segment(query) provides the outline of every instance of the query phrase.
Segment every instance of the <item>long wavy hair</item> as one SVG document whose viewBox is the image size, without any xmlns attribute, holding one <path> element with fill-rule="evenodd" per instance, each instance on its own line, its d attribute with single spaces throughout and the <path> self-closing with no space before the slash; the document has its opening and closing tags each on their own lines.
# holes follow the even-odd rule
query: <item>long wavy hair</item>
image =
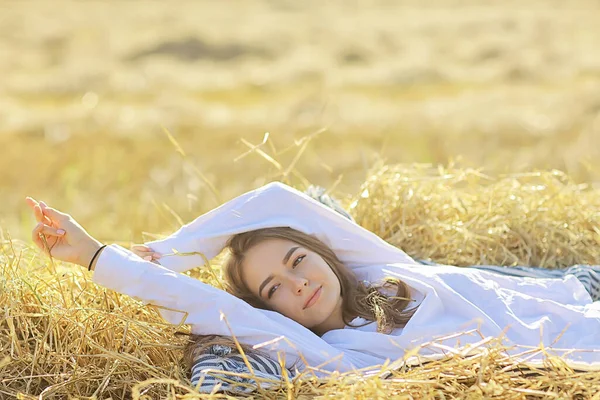
<svg viewBox="0 0 600 400">
<path fill-rule="evenodd" d="M 276 227 L 250 231 L 232 236 L 227 244 L 230 254 L 223 267 L 226 290 L 235 296 L 258 308 L 269 309 L 267 305 L 250 291 L 242 276 L 242 266 L 246 252 L 253 247 L 264 241 L 275 239 L 289 240 L 321 256 L 330 267 L 340 282 L 342 301 L 342 312 L 344 323 L 350 326 L 353 319 L 359 317 L 366 319 L 367 323 L 376 322 L 378 332 L 389 333 L 395 328 L 403 327 L 413 315 L 417 307 L 408 308 L 412 301 L 408 286 L 401 280 L 394 278 L 387 278 L 382 282 L 373 284 L 359 281 L 351 269 L 345 266 L 328 246 L 315 237 L 287 227 Z M 231 338 L 216 336 L 191 335 L 189 343 L 186 348 L 184 358 L 190 368 L 196 356 L 207 350 L 213 344 L 229 345 L 235 351 L 235 344 Z"/>
</svg>

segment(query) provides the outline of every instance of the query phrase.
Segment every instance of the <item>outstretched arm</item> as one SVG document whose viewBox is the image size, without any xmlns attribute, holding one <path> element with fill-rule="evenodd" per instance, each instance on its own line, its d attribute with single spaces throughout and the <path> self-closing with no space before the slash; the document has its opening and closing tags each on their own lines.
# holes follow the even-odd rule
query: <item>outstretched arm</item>
<svg viewBox="0 0 600 400">
<path fill-rule="evenodd" d="M 401 250 L 389 244 L 373 233 L 357 225 L 328 207 L 300 192 L 279 182 L 273 182 L 255 190 L 246 193 L 199 217 L 164 239 L 146 243 L 150 248 L 163 255 L 159 262 L 168 269 L 182 272 L 205 263 L 200 253 L 210 259 L 217 255 L 224 247 L 231 236 L 240 233 L 268 227 L 289 227 L 317 237 L 331 248 L 342 262 L 351 268 L 394 263 L 417 264 L 414 260 Z M 174 250 L 188 255 L 172 255 Z"/>
<path fill-rule="evenodd" d="M 237 298 L 202 282 L 145 260 L 117 245 L 104 246 L 84 230 L 71 216 L 29 198 L 27 202 L 32 208 L 39 222 L 32 232 L 32 239 L 38 248 L 57 259 L 78 264 L 94 271 L 93 280 L 100 285 L 148 303 L 158 306 L 163 317 L 172 324 L 191 323 L 193 333 L 234 336 L 241 342 L 250 345 L 273 342 L 263 348 L 276 360 L 279 351 L 283 351 L 286 356 L 286 366 L 290 367 L 298 360 L 300 352 L 311 367 L 336 359 L 323 367 L 328 370 L 347 370 L 353 367 L 359 368 L 378 362 L 373 357 L 353 350 L 340 351 L 301 325 L 278 313 L 254 308 Z"/>
</svg>

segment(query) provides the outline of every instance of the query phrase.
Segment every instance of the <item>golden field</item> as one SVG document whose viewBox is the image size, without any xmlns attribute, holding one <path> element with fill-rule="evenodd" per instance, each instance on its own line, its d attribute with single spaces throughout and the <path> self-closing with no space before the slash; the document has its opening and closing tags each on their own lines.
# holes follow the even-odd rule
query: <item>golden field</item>
<svg viewBox="0 0 600 400">
<path fill-rule="evenodd" d="M 541 265 L 551 268 L 579 262 L 600 264 L 600 60 L 600 6 L 595 1 L 357 1 L 258 1 L 149 3 L 143 2 L 0 1 L 0 230 L 2 234 L 0 304 L 5 319 L 0 328 L 0 398 L 36 398 L 46 389 L 47 398 L 136 397 L 135 384 L 150 379 L 186 379 L 177 363 L 180 339 L 171 338 L 175 329 L 161 324 L 155 313 L 136 302 L 92 285 L 87 275 L 67 265 L 52 265 L 28 245 L 34 222 L 23 200 L 27 194 L 72 214 L 94 237 L 126 245 L 175 230 L 180 224 L 249 189 L 277 178 L 302 189 L 308 182 L 324 186 L 344 202 L 361 224 L 417 257 L 460 265 L 480 262 Z M 467 367 L 456 359 L 454 364 L 413 371 L 385 384 L 348 377 L 351 384 L 319 389 L 305 384 L 271 396 L 345 395 L 354 397 L 542 398 L 553 389 L 559 398 L 590 398 L 600 384 L 592 379 L 583 389 L 573 382 L 566 366 L 547 373 L 555 384 L 544 386 L 545 379 L 521 380 L 473 362 Z M 150 398 L 184 396 L 176 384 L 153 384 Z M 461 367 L 453 378 L 443 373 Z"/>
</svg>

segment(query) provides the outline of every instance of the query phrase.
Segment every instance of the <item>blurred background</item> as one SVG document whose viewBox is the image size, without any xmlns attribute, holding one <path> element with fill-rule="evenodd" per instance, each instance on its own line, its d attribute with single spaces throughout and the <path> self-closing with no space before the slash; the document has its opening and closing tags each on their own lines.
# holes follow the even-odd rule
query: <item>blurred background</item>
<svg viewBox="0 0 600 400">
<path fill-rule="evenodd" d="M 166 233 L 228 199 L 276 178 L 301 187 L 309 182 L 329 188 L 345 202 L 357 194 L 371 167 L 377 163 L 457 163 L 494 174 L 554 168 L 568 172 L 577 182 L 600 182 L 600 8 L 598 0 L 544 1 L 295 1 L 273 0 L 157 2 L 119 1 L 0 1 L 0 227 L 4 235 L 27 239 L 34 222 L 22 198 L 29 194 L 71 214 L 95 236 L 104 241 L 138 242 L 150 236 L 143 232 Z"/>
</svg>

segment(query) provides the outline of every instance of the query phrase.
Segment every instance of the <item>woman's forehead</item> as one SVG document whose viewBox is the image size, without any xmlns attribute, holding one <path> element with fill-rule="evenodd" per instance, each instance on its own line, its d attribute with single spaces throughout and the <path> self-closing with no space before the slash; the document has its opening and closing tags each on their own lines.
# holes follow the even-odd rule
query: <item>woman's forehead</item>
<svg viewBox="0 0 600 400">
<path fill-rule="evenodd" d="M 256 291 L 261 283 L 271 275 L 276 275 L 284 269 L 284 260 L 291 249 L 299 246 L 293 242 L 282 239 L 270 239 L 260 243 L 248 250 L 241 265 L 243 278 L 250 289 Z"/>
<path fill-rule="evenodd" d="M 259 243 L 248 250 L 244 258 L 245 262 L 264 262 L 281 264 L 284 256 L 289 249 L 295 245 L 293 242 L 283 239 L 269 239 Z"/>
</svg>

